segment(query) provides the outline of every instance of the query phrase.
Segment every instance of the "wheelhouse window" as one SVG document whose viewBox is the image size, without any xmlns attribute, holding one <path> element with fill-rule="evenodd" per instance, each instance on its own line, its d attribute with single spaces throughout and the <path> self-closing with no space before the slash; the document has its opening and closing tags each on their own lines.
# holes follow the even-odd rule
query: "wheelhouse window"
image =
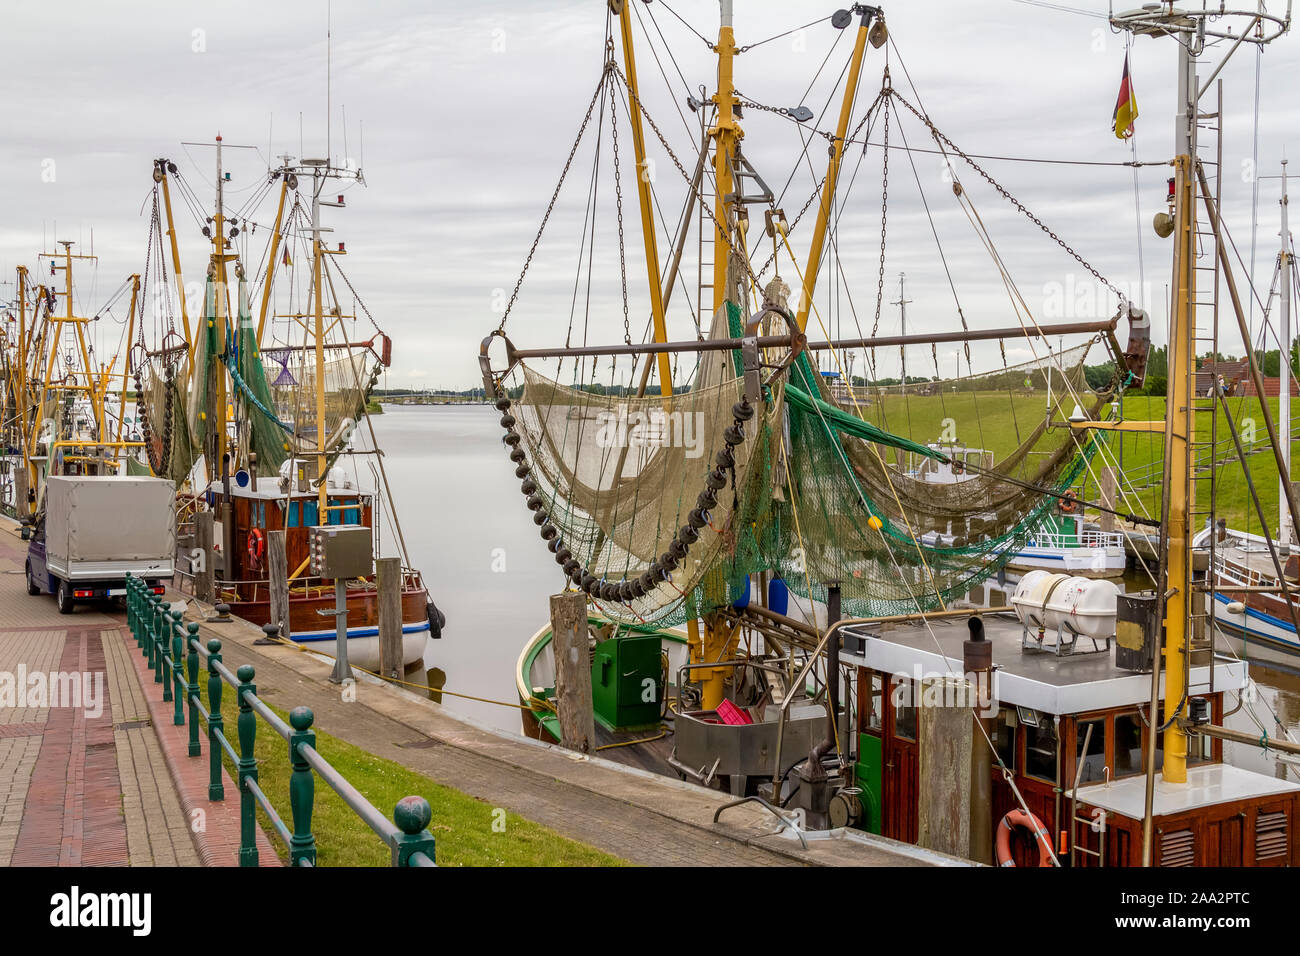
<svg viewBox="0 0 1300 956">
<path fill-rule="evenodd" d="M 1027 776 L 1047 782 L 1055 783 L 1057 779 L 1057 759 L 1059 751 L 1059 743 L 1055 721 L 1051 715 L 1034 713 L 1034 725 L 1026 722 L 1024 734 L 1025 744 L 1025 756 L 1024 771 Z"/>
<path fill-rule="evenodd" d="M 1083 721 L 1078 721 L 1076 731 L 1076 771 L 1080 766 L 1083 770 L 1078 778 L 1081 784 L 1104 780 L 1106 760 L 1106 722 L 1103 718 Z M 1087 754 L 1083 751 L 1087 740 Z M 1091 728 L 1091 737 L 1087 736 Z"/>
<path fill-rule="evenodd" d="M 1143 750 L 1144 740 L 1149 731 L 1139 715 L 1134 713 L 1116 715 L 1114 722 L 1115 726 L 1114 763 L 1113 773 L 1116 778 L 1136 775 L 1144 772 Z"/>
<path fill-rule="evenodd" d="M 878 735 L 882 732 L 884 679 L 880 674 L 873 672 L 869 679 L 869 688 L 866 696 L 867 712 L 864 716 L 864 730 Z"/>
<path fill-rule="evenodd" d="M 914 689 L 911 681 L 897 678 L 890 682 L 896 704 L 894 711 L 894 735 L 899 738 L 911 741 L 917 740 L 917 710 L 914 699 Z"/>
<path fill-rule="evenodd" d="M 1016 713 L 1013 709 L 1004 707 L 1000 709 L 994 724 L 993 735 L 993 741 L 997 755 L 1004 765 L 1014 772 L 1015 762 L 1016 731 L 1018 724 Z"/>
</svg>

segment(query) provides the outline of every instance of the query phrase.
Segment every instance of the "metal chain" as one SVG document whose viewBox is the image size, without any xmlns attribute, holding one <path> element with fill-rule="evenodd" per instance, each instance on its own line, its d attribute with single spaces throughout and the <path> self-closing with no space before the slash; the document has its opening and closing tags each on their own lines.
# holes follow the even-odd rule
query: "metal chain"
<svg viewBox="0 0 1300 956">
<path fill-rule="evenodd" d="M 890 93 L 921 121 L 929 130 L 941 147 L 945 146 L 959 156 L 1000 194 L 1051 238 L 1080 265 L 1122 301 L 1127 301 L 1127 296 L 1052 230 L 978 164 L 966 153 L 959 148 L 943 133 L 935 127 L 931 120 L 899 93 L 891 88 Z"/>
<path fill-rule="evenodd" d="M 559 180 L 551 197 L 536 235 L 497 329 L 498 332 L 504 331 L 505 324 L 516 300 L 525 277 L 543 234 L 577 151 L 587 128 L 595 106 L 599 99 L 609 77 L 611 64 L 607 62 L 565 163 Z"/>
<path fill-rule="evenodd" d="M 820 196 L 825 186 L 827 178 L 824 174 L 819 182 L 786 230 L 787 236 L 793 233 L 802 218 Z M 857 135 L 870 119 L 882 100 L 884 95 L 882 91 L 853 130 L 846 139 L 846 145 L 856 140 Z M 757 272 L 758 277 L 764 275 L 774 262 L 777 254 L 775 249 Z M 814 134 L 824 136 L 833 145 L 836 137 L 831 133 L 815 130 Z M 759 107 L 763 109 L 777 110 L 775 108 Z M 864 141 L 863 147 L 865 152 L 866 145 Z"/>
<path fill-rule="evenodd" d="M 146 248 L 146 255 L 144 267 L 144 280 L 147 284 L 152 281 L 152 275 L 150 269 L 155 233 L 160 233 L 160 217 L 158 199 L 158 188 L 156 184 L 153 191 L 152 212 L 149 236 Z M 139 345 L 144 346 L 146 341 L 144 333 L 144 317 L 145 309 L 144 302 L 145 296 L 141 296 L 139 312 Z M 162 257 L 161 240 L 159 246 L 160 260 Z M 128 350 L 128 364 L 130 354 Z"/>
<path fill-rule="evenodd" d="M 877 336 L 881 317 L 883 302 L 883 287 L 886 264 L 887 217 L 888 207 L 889 141 L 889 130 L 890 110 L 887 102 L 884 109 L 883 128 L 882 176 L 881 220 L 878 280 L 875 314 L 872 331 L 872 339 Z M 874 351 L 873 351 L 872 374 L 875 375 Z"/>
<path fill-rule="evenodd" d="M 752 100 L 736 89 L 732 91 L 738 105 L 755 110 L 768 112 L 783 116 L 793 120 L 791 108 L 775 107 L 762 104 Z M 814 129 L 814 133 L 825 135 L 822 131 Z"/>
<path fill-rule="evenodd" d="M 701 208 L 705 211 L 715 227 L 723 236 L 730 236 L 730 231 L 722 226 L 714 212 L 704 200 L 702 192 L 693 186 L 693 179 L 669 145 L 664 135 L 639 98 L 632 90 L 618 65 L 614 63 L 612 67 L 614 73 L 627 91 L 630 102 L 634 103 L 653 131 L 679 173 L 701 202 Z M 759 286 L 759 281 L 746 257 L 738 256 L 748 277 L 755 286 Z"/>
<path fill-rule="evenodd" d="M 630 329 L 627 273 L 625 249 L 624 217 L 617 121 L 617 98 L 614 84 L 609 84 L 609 91 L 613 165 L 617 218 L 618 242 L 620 268 L 623 314 L 626 344 L 632 345 Z M 607 53 L 610 58 L 609 62 L 613 62 L 614 49 L 612 39 L 607 43 Z"/>
</svg>

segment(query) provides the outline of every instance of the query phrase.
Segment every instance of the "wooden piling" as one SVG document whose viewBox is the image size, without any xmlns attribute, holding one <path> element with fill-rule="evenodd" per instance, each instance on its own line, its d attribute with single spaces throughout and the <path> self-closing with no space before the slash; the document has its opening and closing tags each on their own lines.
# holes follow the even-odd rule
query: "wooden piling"
<svg viewBox="0 0 1300 956">
<path fill-rule="evenodd" d="M 1116 509 L 1117 495 L 1117 475 L 1115 467 L 1107 464 L 1102 470 L 1100 478 L 1100 502 L 1106 509 Z M 1099 526 L 1102 532 L 1113 533 L 1116 529 L 1116 515 L 1106 510 L 1100 513 Z"/>
<path fill-rule="evenodd" d="M 561 742 L 564 747 L 586 753 L 592 752 L 595 746 L 595 734 L 591 679 L 591 660 L 588 645 L 586 598 L 582 592 L 564 592 L 550 596 L 550 608 L 552 635 L 552 648 L 555 664 L 555 694 L 558 719 L 561 731 Z"/>
<path fill-rule="evenodd" d="M 202 569 L 194 574 L 194 592 L 197 599 L 209 604 L 214 604 L 214 584 L 215 556 L 213 547 L 214 541 L 214 514 L 210 511 L 200 511 L 195 514 L 195 548 L 201 552 Z"/>
<path fill-rule="evenodd" d="M 970 683 L 964 679 L 945 677 L 923 679 L 920 686 L 918 747 L 919 753 L 918 846 L 966 859 L 970 851 L 970 806 L 972 721 L 970 703 L 974 698 Z"/>
<path fill-rule="evenodd" d="M 380 673 L 384 678 L 400 680 L 404 678 L 401 589 L 402 574 L 401 559 L 395 556 L 376 559 L 376 569 L 378 589 L 378 614 Z"/>
<path fill-rule="evenodd" d="M 286 532 L 282 530 L 272 530 L 267 533 L 267 561 L 270 597 L 270 620 L 280 626 L 279 636 L 288 639 L 291 635 L 289 604 L 289 590 L 286 542 Z"/>
</svg>

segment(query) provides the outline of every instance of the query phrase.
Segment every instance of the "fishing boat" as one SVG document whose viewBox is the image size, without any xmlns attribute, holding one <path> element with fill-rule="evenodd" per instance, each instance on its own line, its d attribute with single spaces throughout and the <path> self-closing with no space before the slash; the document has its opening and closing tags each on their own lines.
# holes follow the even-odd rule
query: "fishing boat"
<svg viewBox="0 0 1300 956">
<path fill-rule="evenodd" d="M 527 731 L 546 740 L 672 773 L 766 806 L 784 828 L 808 832 L 855 826 L 1001 865 L 1287 865 L 1300 860 L 1294 834 L 1300 786 L 1223 763 L 1226 714 L 1248 704 L 1246 669 L 1221 658 L 1205 627 L 1190 524 L 1198 492 L 1186 463 L 1198 442 L 1190 365 L 1202 301 L 1195 293 L 1197 203 L 1203 203 L 1219 250 L 1218 194 L 1207 185 L 1197 134 L 1204 116 L 1194 70 L 1210 38 L 1261 44 L 1285 33 L 1290 18 L 1198 12 L 1153 5 L 1111 18 L 1118 31 L 1180 38 L 1180 107 L 1166 236 L 1175 236 L 1167 422 L 1130 422 L 1119 415 L 1121 393 L 1144 382 L 1151 319 L 952 140 L 882 72 L 881 88 L 854 126 L 864 59 L 891 42 L 881 9 L 858 4 L 827 19 L 853 38 L 835 129 L 804 132 L 829 142 L 829 164 L 802 209 L 816 211 L 806 254 L 795 255 L 793 226 L 744 148 L 746 115 L 809 123 L 811 108 L 764 104 L 736 92 L 737 46 L 732 4 L 721 0 L 715 92 L 689 98 L 699 124 L 693 175 L 647 108 L 633 53 L 637 29 L 652 43 L 654 8 L 609 0 L 603 70 L 528 258 L 531 263 L 587 131 L 607 131 L 618 223 L 625 223 L 617 128 L 630 128 L 635 169 L 647 164 L 647 126 L 687 189 L 667 267 L 659 251 L 655 204 L 667 187 L 636 177 L 649 300 L 646 340 L 634 342 L 621 228 L 618 262 L 625 321 L 622 344 L 601 345 L 579 309 L 564 346 L 517 346 L 506 327 L 529 270 L 526 262 L 503 316 L 479 349 L 485 391 L 499 411 L 504 450 L 538 532 L 558 566 L 564 590 L 552 599 L 553 622 L 529 639 L 514 668 Z M 953 276 L 958 328 L 832 338 L 814 294 L 821 270 L 847 277 L 835 231 L 855 203 L 840 187 L 847 148 L 877 157 L 882 195 L 888 188 L 891 121 L 917 120 L 948 160 L 952 196 L 982 237 L 1020 325 L 1010 328 L 969 327 Z M 981 183 L 1012 204 L 1119 300 L 1113 319 L 1045 325 L 1028 309 L 974 206 Z M 1111 437 L 1128 431 L 1164 434 L 1168 492 L 1163 515 L 1126 515 L 1163 535 L 1149 593 L 1127 595 L 1095 574 L 1122 560 L 1121 537 L 1090 537 L 1084 514 L 1119 515 Z M 929 345 L 936 368 L 931 381 L 857 386 L 849 352 L 879 381 L 877 351 Z M 683 292 L 695 333 L 674 340 L 667 321 L 691 228 L 698 228 L 696 297 Z M 1024 554 L 1042 561 L 1016 583 L 1007 609 L 973 608 L 966 598 Z M 1083 544 L 1100 549 L 1093 576 L 1049 572 L 1048 560 Z M 969 814 L 926 826 L 925 807 L 958 806 L 951 786 L 970 768 Z M 1098 344 L 1114 367 L 1109 386 L 1086 386 L 1083 359 Z M 597 171 L 592 174 L 581 249 L 596 248 Z M 938 372 L 937 345 L 953 344 L 966 373 L 947 379 Z M 888 205 L 867 204 L 882 221 L 876 309 L 882 307 Z M 1003 366 L 976 371 L 971 345 L 996 342 Z M 975 696 L 936 706 L 924 693 L 958 683 Z M 1007 363 L 1008 340 L 1032 351 L 1029 363 Z M 597 731 L 589 738 L 573 709 L 591 706 Z M 953 410 L 971 417 L 958 441 Z M 591 705 L 580 692 L 590 663 Z M 1111 487 L 1094 503 L 1082 491 Z"/>
<path fill-rule="evenodd" d="M 1053 509 L 1044 514 L 1039 524 L 1004 564 L 1008 570 L 1021 572 L 1036 569 L 1048 569 L 1073 574 L 1102 577 L 1118 577 L 1124 573 L 1127 558 L 1122 533 L 1102 530 L 1087 520 L 1077 495 L 1067 492 Z M 953 484 L 992 470 L 994 466 L 994 454 L 990 450 L 953 444 L 929 443 L 928 447 L 940 451 L 947 461 L 925 458 L 911 473 L 920 480 L 942 485 Z M 956 535 L 932 532 L 923 538 L 927 545 L 943 544 L 951 547 Z"/>
<path fill-rule="evenodd" d="M 45 480 L 52 475 L 108 475 L 124 473 L 143 446 L 127 431 L 120 398 L 126 387 L 126 354 L 133 333 L 140 288 L 140 275 L 131 275 L 89 316 L 78 301 L 73 271 L 82 266 L 98 267 L 96 255 L 77 252 L 71 240 L 60 240 L 57 250 L 40 253 L 37 274 L 50 281 L 38 284 L 27 266 L 16 267 L 16 298 L 6 311 L 0 402 L 3 411 L 2 506 L 7 514 L 27 524 L 43 508 Z M 103 316 L 121 324 L 120 339 L 114 343 L 96 323 Z M 114 309 L 126 303 L 127 314 L 119 318 Z"/>
<path fill-rule="evenodd" d="M 343 306 L 334 284 L 352 286 L 336 260 L 347 253 L 345 242 L 326 243 L 322 207 L 345 208 L 343 193 L 332 199 L 324 191 L 341 183 L 363 183 L 360 172 L 323 159 L 285 160 L 268 174 L 259 195 L 279 194 L 266 242 L 259 309 L 254 319 L 247 271 L 236 238 L 256 228 L 256 207 L 227 211 L 221 136 L 215 139 L 216 193 L 213 214 L 201 227 L 211 245 L 202 314 L 190 327 L 169 187 L 180 178 L 175 164 L 164 158 L 154 161 L 154 198 L 149 250 L 157 281 L 166 287 L 168 250 L 177 288 L 181 329 L 173 312 L 163 315 L 150 348 L 142 337 L 133 355 L 150 468 L 179 482 L 178 508 L 185 512 L 182 559 L 195 549 L 194 514 L 204 509 L 213 515 L 215 572 L 211 599 L 257 625 L 274 625 L 281 636 L 329 652 L 336 637 L 337 583 L 310 573 L 309 535 L 314 527 L 347 526 L 369 529 L 375 554 L 380 553 L 380 512 L 395 531 L 398 553 L 407 553 L 366 409 L 372 390 L 391 358 L 391 341 L 379 328 L 364 342 L 353 334 L 357 316 Z M 443 620 L 419 572 L 405 558 L 400 585 L 404 666 L 418 684 L 429 637 L 439 637 Z M 379 670 L 378 587 L 373 574 L 346 583 L 348 662 L 370 671 Z M 271 577 L 289 581 L 287 600 L 277 608 Z M 363 488 L 355 463 L 366 459 L 376 487 Z M 308 278 L 290 273 L 296 259 Z M 233 308 L 227 276 L 235 273 Z M 276 566 L 281 535 L 284 566 Z M 192 564 L 192 580 L 203 570 Z M 270 340 L 277 327 L 283 340 Z"/>
</svg>

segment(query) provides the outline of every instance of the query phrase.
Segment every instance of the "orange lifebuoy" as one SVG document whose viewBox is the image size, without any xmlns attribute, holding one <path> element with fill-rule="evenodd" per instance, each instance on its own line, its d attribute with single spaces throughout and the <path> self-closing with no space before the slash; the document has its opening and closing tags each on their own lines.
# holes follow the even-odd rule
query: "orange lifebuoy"
<svg viewBox="0 0 1300 956">
<path fill-rule="evenodd" d="M 1077 498 L 1072 492 L 1068 492 L 1060 499 L 1059 508 L 1060 512 L 1066 514 L 1075 514 L 1080 506 Z"/>
<path fill-rule="evenodd" d="M 1039 855 L 1038 866 L 1045 867 L 1052 865 L 1053 855 L 1046 828 L 1036 816 L 1021 809 L 1014 809 L 1003 817 L 997 829 L 996 842 L 996 853 L 999 867 L 1015 866 L 1011 853 L 1010 842 L 1011 831 L 1017 826 L 1022 826 L 1031 831 L 1039 847 Z"/>
<path fill-rule="evenodd" d="M 265 535 L 261 528 L 253 528 L 248 532 L 247 541 L 247 551 L 252 567 L 259 568 L 265 552 Z"/>
</svg>

